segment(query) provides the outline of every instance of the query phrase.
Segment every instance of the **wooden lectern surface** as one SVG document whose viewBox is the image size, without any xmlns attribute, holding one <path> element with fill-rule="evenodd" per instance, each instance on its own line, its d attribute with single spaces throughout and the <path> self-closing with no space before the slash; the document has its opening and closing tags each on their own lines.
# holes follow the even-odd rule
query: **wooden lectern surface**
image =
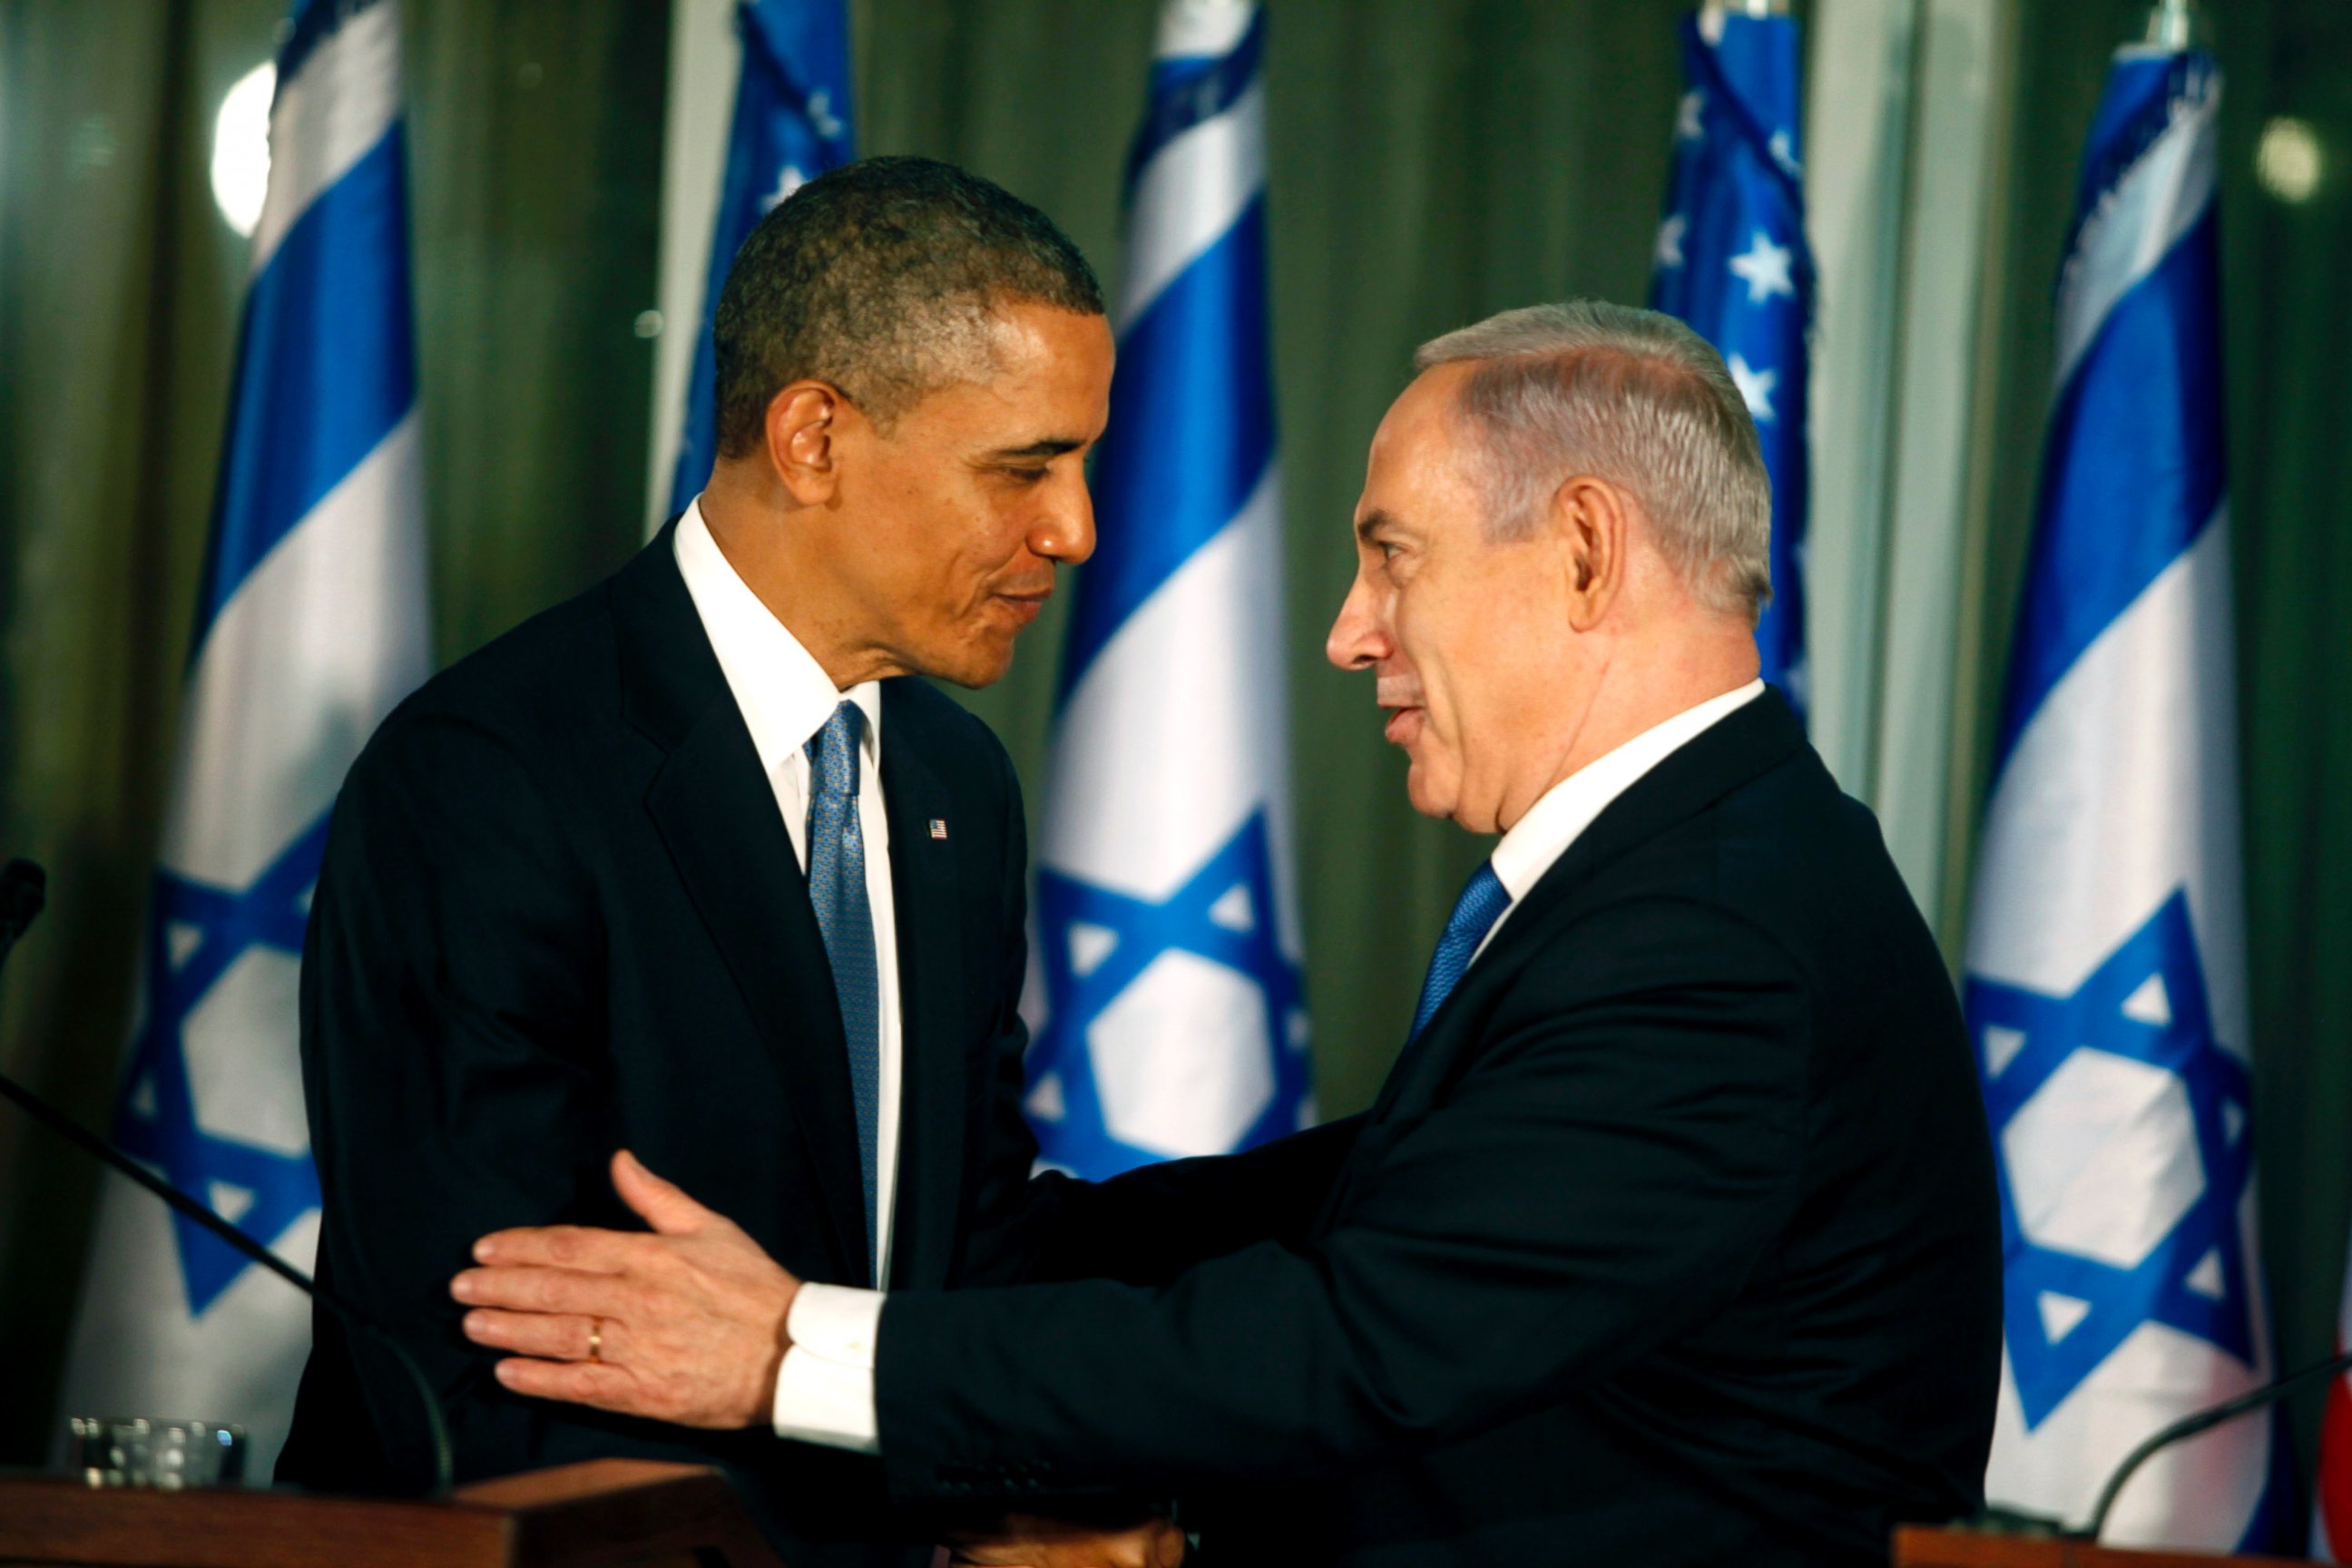
<svg viewBox="0 0 2352 1568">
<path fill-rule="evenodd" d="M 614 1458 L 472 1484 L 434 1501 L 324 1497 L 289 1491 L 94 1489 L 69 1477 L 0 1477 L 0 1568 L 77 1564 L 125 1568 L 632 1568 L 718 1563 L 729 1568 L 781 1568 L 719 1472 L 709 1468 Z"/>
<path fill-rule="evenodd" d="M 1895 1568 L 2224 1568 L 2231 1564 L 2280 1564 L 2298 1560 L 2103 1547 L 2082 1542 L 1995 1536 L 1963 1531 L 1911 1526 L 1896 1530 L 1892 1558 Z"/>
</svg>

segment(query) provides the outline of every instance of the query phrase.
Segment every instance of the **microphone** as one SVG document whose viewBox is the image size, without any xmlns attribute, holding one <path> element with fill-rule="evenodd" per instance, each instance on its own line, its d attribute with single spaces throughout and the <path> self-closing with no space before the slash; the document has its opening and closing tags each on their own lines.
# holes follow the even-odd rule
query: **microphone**
<svg viewBox="0 0 2352 1568">
<path fill-rule="evenodd" d="M 2352 1371 L 2352 1351 L 2305 1368 L 2232 1398 L 2177 1419 L 2148 1436 L 2129 1452 L 2103 1485 L 2086 1526 L 2068 1530 L 2059 1519 L 1991 1505 L 1954 1528 L 1982 1535 L 2073 1541 L 2097 1545 L 2109 1516 L 2126 1482 L 2151 1457 L 2174 1444 L 2275 1403 L 2305 1385 Z"/>
<path fill-rule="evenodd" d="M 0 1095 L 16 1103 L 35 1120 L 145 1190 L 251 1261 L 276 1275 L 334 1314 L 347 1329 L 372 1338 L 390 1351 L 415 1387 L 427 1419 L 434 1459 L 434 1484 L 428 1497 L 439 1498 L 451 1490 L 454 1466 L 452 1446 L 438 1397 L 419 1364 L 391 1332 L 199 1202 L 157 1176 L 118 1146 L 87 1129 L 1 1070 Z M 11 860 L 0 876 L 0 964 L 45 904 L 46 877 L 40 867 L 22 858 Z"/>
<path fill-rule="evenodd" d="M 2352 1370 L 2352 1352 L 2346 1352 L 2305 1368 L 2247 1393 L 2176 1420 L 2151 1435 L 2127 1455 L 2101 1489 L 2089 1521 L 2076 1537 L 2095 1544 L 2124 1485 L 2140 1466 L 2165 1447 L 2249 1413 L 2271 1405 L 2305 1385 Z"/>
</svg>

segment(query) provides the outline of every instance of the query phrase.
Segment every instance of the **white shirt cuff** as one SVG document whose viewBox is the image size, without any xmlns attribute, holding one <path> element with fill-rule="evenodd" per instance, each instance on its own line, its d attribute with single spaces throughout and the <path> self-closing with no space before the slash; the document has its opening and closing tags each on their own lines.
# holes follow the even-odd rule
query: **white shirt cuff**
<svg viewBox="0 0 2352 1568">
<path fill-rule="evenodd" d="M 869 1454 L 880 1451 L 872 1369 L 884 1295 L 878 1291 L 804 1282 L 796 1294 L 785 1325 L 791 1342 L 779 1370 L 772 1415 L 777 1436 Z"/>
</svg>

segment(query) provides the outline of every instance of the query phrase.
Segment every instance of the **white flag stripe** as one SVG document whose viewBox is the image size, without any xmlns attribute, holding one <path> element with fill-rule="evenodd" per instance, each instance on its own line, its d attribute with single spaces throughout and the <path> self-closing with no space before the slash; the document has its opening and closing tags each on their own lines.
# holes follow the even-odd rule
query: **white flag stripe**
<svg viewBox="0 0 2352 1568">
<path fill-rule="evenodd" d="M 257 1268 L 248 1268 L 202 1318 L 190 1318 L 167 1263 L 176 1251 L 173 1215 L 153 1195 L 110 1173 L 103 1178 L 96 1233 L 106 1240 L 94 1251 L 80 1299 L 72 1358 L 78 1371 L 66 1394 L 71 1407 L 60 1411 L 55 1439 L 62 1445 L 66 1416 L 136 1416 L 237 1421 L 248 1428 L 248 1478 L 266 1480 L 286 1436 L 291 1402 L 270 1409 L 240 1398 L 223 1405 L 219 1392 L 294 1388 L 311 1339 L 310 1300 L 280 1279 Z M 287 1230 L 271 1249 L 289 1263 L 309 1270 L 315 1256 L 319 1217 L 315 1209 Z M 169 1409 L 152 1405 L 159 1397 L 174 1401 Z"/>
<path fill-rule="evenodd" d="M 2002 1505 L 2080 1521 L 2085 1507 L 2084 1478 L 2108 1475 L 2140 1440 L 2181 1414 L 2246 1393 L 2267 1380 L 2262 1373 L 2160 1322 L 2141 1324 L 2074 1394 L 2029 1434 L 2022 1422 L 2012 1368 L 2005 1362 L 1987 1491 Z M 2269 1428 L 2263 1420 L 2248 1418 L 2223 1426 L 2158 1456 L 2140 1470 L 2120 1499 L 2103 1540 L 2232 1550 L 2245 1531 L 2252 1505 L 2262 1493 L 2270 1459 Z M 2253 1325 L 2260 1367 L 2273 1364 L 2267 1313 L 2256 1313 Z M 2241 1205 L 2241 1224 L 2251 1236 L 2256 1225 L 2257 1199 L 2251 1185 Z M 2063 1464 L 2046 1462 L 2050 1455 L 2065 1455 Z"/>
<path fill-rule="evenodd" d="M 1280 489 L 1277 465 L 1270 464 L 1248 504 L 1120 626 L 1068 696 L 1057 734 L 1045 798 L 1055 804 L 1039 850 L 1043 865 L 1106 888 L 1156 901 L 1178 888 L 1263 805 L 1286 796 L 1284 714 L 1267 692 L 1253 704 L 1234 701 L 1235 670 L 1265 669 L 1281 652 L 1269 633 L 1280 625 Z"/>
<path fill-rule="evenodd" d="M 2053 994 L 2067 994 L 2184 882 L 2204 971 L 2218 1041 L 2242 1059 L 2249 1047 L 2248 994 L 2236 911 L 2242 906 L 2237 844 L 2229 836 L 2237 820 L 2235 694 L 2225 663 L 2179 655 L 2228 638 L 2231 610 L 2228 520 L 2220 517 L 2095 640 L 2057 685 L 2022 732 L 1989 806 L 1979 852 L 1979 910 L 2032 911 L 2032 918 L 1974 920 L 1965 965 L 1970 973 Z M 2134 809 L 2114 810 L 2107 803 L 2129 799 Z"/>
<path fill-rule="evenodd" d="M 1123 333 L 1191 263 L 1225 235 L 1265 185 L 1264 124 L 1265 95 L 1262 77 L 1224 111 L 1184 132 L 1154 154 L 1137 182 L 1115 325 Z"/>
<path fill-rule="evenodd" d="M 415 522 L 422 510 L 418 418 L 413 412 L 267 555 L 222 609 L 192 667 L 181 727 L 181 750 L 160 858 L 172 871 L 218 887 L 246 887 L 326 809 L 368 734 L 431 664 L 423 617 L 415 612 L 426 593 Z"/>
<path fill-rule="evenodd" d="M 248 277 L 260 274 L 289 231 L 315 199 L 382 141 L 403 110 L 398 6 L 380 3 L 351 18 L 318 47 L 290 82 L 279 82 L 270 121 L 270 175 L 262 211 L 254 235 Z"/>
<path fill-rule="evenodd" d="M 2156 268 L 2210 206 L 2215 190 L 2218 92 L 2201 105 L 2183 109 L 2086 222 L 2062 274 L 2057 304 L 2057 370 L 2053 384 L 2063 388 L 2116 304 Z"/>
<path fill-rule="evenodd" d="M 1247 0 L 1179 0 L 1162 7 L 1155 41 L 1154 56 L 1160 59 L 1221 57 L 1232 50 L 1247 30 L 1254 9 Z"/>
</svg>

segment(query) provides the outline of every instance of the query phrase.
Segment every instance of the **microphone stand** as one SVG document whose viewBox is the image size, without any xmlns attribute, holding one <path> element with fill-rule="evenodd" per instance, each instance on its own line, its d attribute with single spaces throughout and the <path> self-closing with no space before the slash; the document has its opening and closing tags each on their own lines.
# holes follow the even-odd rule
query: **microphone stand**
<svg viewBox="0 0 2352 1568">
<path fill-rule="evenodd" d="M 2344 1353 L 2310 1366 L 2231 1399 L 2180 1418 L 2157 1431 L 2130 1451 L 2101 1489 L 2087 1525 L 2074 1537 L 2095 1544 L 2126 1482 L 2146 1460 L 2172 1444 L 2276 1402 L 2301 1386 L 2352 1370 L 2352 1352 Z"/>
<path fill-rule="evenodd" d="M 204 1205 L 156 1175 L 113 1143 L 90 1131 L 1 1070 L 0 1095 L 18 1105 L 35 1120 L 163 1201 L 173 1210 L 330 1310 L 347 1329 L 373 1339 L 390 1352 L 415 1387 L 427 1419 L 433 1454 L 434 1485 L 426 1496 L 437 1499 L 450 1491 L 454 1470 L 453 1447 L 436 1393 L 414 1356 L 390 1332 Z M 38 866 L 18 858 L 0 873 L 0 970 L 18 937 L 40 911 L 45 900 L 45 877 Z"/>
</svg>

